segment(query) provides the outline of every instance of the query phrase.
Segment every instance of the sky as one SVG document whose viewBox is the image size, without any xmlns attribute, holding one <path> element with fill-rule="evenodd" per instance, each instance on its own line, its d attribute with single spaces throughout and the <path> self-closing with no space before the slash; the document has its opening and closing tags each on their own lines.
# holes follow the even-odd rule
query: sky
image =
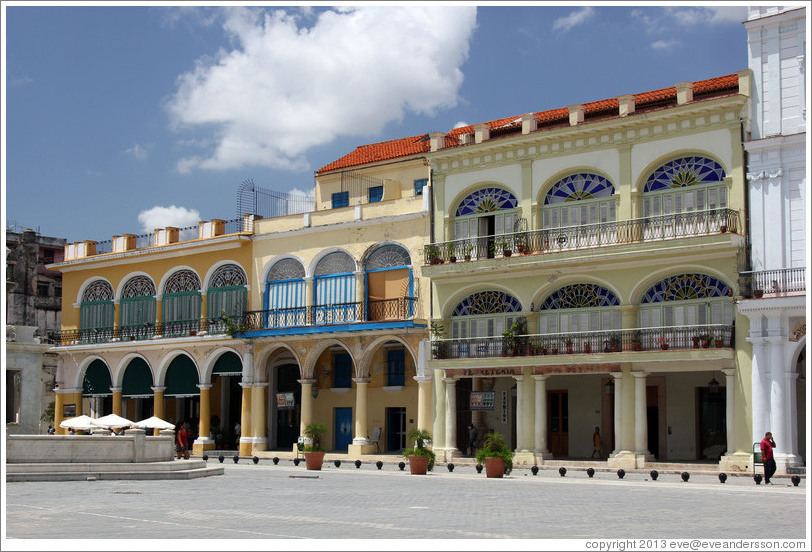
<svg viewBox="0 0 812 552">
<path fill-rule="evenodd" d="M 725 1 L 720 8 L 705 4 L 521 4 L 476 5 L 463 2 L 401 4 L 356 2 L 351 5 L 274 4 L 233 6 L 166 5 L 154 2 L 131 6 L 76 5 L 3 2 L 3 204 L 6 229 L 34 228 L 47 237 L 102 241 L 123 233 L 144 234 L 162 226 L 194 226 L 200 220 L 237 218 L 238 187 L 249 178 L 259 188 L 290 192 L 312 193 L 315 171 L 362 145 L 575 104 L 642 92 L 733 73 L 747 68 L 746 7 Z"/>
</svg>

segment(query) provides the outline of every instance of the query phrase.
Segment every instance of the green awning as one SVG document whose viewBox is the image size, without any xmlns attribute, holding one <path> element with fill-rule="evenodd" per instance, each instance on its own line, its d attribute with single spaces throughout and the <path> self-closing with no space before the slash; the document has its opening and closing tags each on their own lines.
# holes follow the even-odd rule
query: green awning
<svg viewBox="0 0 812 552">
<path fill-rule="evenodd" d="M 111 388 L 112 382 L 109 369 L 105 363 L 100 359 L 96 359 L 91 363 L 86 372 L 84 378 L 82 396 L 112 396 Z"/>
<path fill-rule="evenodd" d="M 182 355 L 178 355 L 171 363 L 167 371 L 165 382 L 166 389 L 164 395 L 166 397 L 191 396 L 195 396 L 199 395 L 199 389 L 197 385 L 199 381 L 197 369 L 192 360 L 188 356 Z"/>
<path fill-rule="evenodd" d="M 151 371 L 146 362 L 140 358 L 135 358 L 130 362 L 125 370 L 122 387 L 122 397 L 153 397 L 153 392 L 151 388 L 153 385 L 153 379 Z"/>
<path fill-rule="evenodd" d="M 219 357 L 215 364 L 212 375 L 223 375 L 221 376 L 230 375 L 242 375 L 242 363 L 238 355 L 229 351 Z"/>
</svg>

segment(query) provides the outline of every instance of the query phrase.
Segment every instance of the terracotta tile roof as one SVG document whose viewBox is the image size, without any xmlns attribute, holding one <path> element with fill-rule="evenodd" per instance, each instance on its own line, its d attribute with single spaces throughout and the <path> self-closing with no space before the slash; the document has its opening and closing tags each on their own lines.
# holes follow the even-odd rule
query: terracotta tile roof
<svg viewBox="0 0 812 552">
<path fill-rule="evenodd" d="M 316 174 L 392 159 L 429 152 L 430 148 L 430 141 L 428 133 L 384 142 L 359 146 L 352 152 L 316 171 Z M 694 82 L 693 95 L 701 95 L 704 99 L 711 95 L 719 95 L 738 89 L 738 73 L 727 75 Z M 675 86 L 656 90 L 635 94 L 635 108 L 653 107 L 676 101 L 677 95 Z M 493 134 L 502 135 L 521 130 L 521 115 L 515 115 L 486 122 Z M 550 126 L 568 121 L 569 115 L 568 106 L 535 113 L 539 126 Z M 586 118 L 592 115 L 599 117 L 619 108 L 619 102 L 616 97 L 583 104 Z M 468 125 L 447 131 L 445 142 L 445 148 L 459 146 L 459 135 L 475 133 L 475 125 Z"/>
</svg>

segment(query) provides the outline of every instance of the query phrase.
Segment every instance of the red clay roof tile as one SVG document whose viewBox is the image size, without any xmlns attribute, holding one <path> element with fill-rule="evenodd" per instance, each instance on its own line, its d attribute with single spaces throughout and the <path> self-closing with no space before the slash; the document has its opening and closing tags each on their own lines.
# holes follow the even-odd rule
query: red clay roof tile
<svg viewBox="0 0 812 552">
<path fill-rule="evenodd" d="M 427 134 L 360 146 L 350 153 L 316 171 L 316 174 L 402 157 L 428 152 L 430 148 L 430 141 Z M 738 87 L 738 74 L 736 73 L 694 82 L 693 94 L 723 93 Z M 670 87 L 656 90 L 635 94 L 635 104 L 642 107 L 648 104 L 666 101 L 676 100 L 676 87 Z M 568 119 L 570 110 L 565 107 L 535 113 L 538 122 L 543 124 Z M 586 115 L 614 109 L 618 109 L 619 103 L 616 97 L 583 104 Z M 445 147 L 459 146 L 459 135 L 473 133 L 476 125 L 468 125 L 452 129 L 446 133 Z M 521 127 L 521 115 L 492 120 L 486 123 L 493 130 L 509 126 Z"/>
</svg>

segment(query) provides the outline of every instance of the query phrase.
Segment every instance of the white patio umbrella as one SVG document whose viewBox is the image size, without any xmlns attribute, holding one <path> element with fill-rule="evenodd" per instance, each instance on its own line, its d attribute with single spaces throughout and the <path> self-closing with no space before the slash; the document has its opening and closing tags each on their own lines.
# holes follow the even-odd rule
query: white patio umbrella
<svg viewBox="0 0 812 552">
<path fill-rule="evenodd" d="M 99 418 L 91 420 L 91 427 L 111 429 L 116 428 L 126 428 L 131 427 L 135 424 L 132 421 L 115 414 L 110 414 Z"/>
<path fill-rule="evenodd" d="M 66 428 L 70 429 L 88 431 L 96 427 L 90 423 L 96 420 L 86 415 L 81 415 L 76 417 L 64 420 L 60 424 L 60 428 Z"/>
<path fill-rule="evenodd" d="M 134 427 L 140 428 L 159 429 L 174 429 L 175 425 L 160 418 L 153 416 L 144 420 L 134 423 Z"/>
</svg>

